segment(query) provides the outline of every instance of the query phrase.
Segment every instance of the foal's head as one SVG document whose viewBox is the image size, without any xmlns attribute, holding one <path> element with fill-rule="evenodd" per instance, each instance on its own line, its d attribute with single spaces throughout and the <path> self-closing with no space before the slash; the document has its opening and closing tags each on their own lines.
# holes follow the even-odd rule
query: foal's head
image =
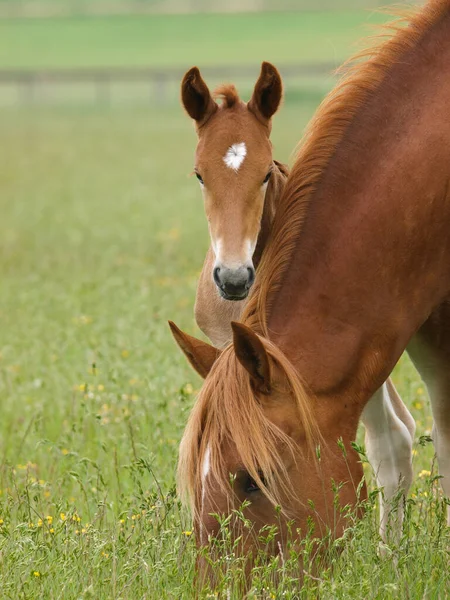
<svg viewBox="0 0 450 600">
<path fill-rule="evenodd" d="M 278 535 L 268 552 L 279 553 L 288 538 L 289 520 L 293 524 L 291 530 L 295 537 L 304 536 L 312 526 L 315 536 L 323 537 L 328 530 L 335 537 L 342 533 L 346 520 L 342 507 L 356 506 L 358 497 L 357 488 L 362 478 L 361 464 L 348 439 L 336 443 L 345 427 L 345 410 L 322 403 L 306 394 L 293 366 L 276 346 L 244 325 L 233 322 L 233 343 L 221 352 L 209 345 L 187 335 L 171 324 L 174 337 L 192 365 L 206 379 L 192 412 L 181 443 L 178 475 L 180 491 L 189 497 L 193 509 L 198 540 L 201 545 L 219 530 L 215 514 L 232 515 L 247 500 L 251 504 L 244 509 L 244 515 L 254 526 L 245 532 L 237 528 L 236 535 L 242 535 L 242 550 L 247 553 L 259 546 L 258 535 L 264 526 L 277 525 Z M 274 509 L 278 504 L 282 507 L 281 512 Z"/>
<path fill-rule="evenodd" d="M 242 101 L 233 85 L 220 86 L 215 95 L 222 97 L 222 102 L 219 106 L 212 97 L 197 67 L 191 68 L 184 76 L 181 89 L 182 102 L 187 112 L 195 121 L 198 139 L 195 161 L 195 173 L 202 189 L 215 259 L 212 275 L 222 297 L 228 300 L 241 300 L 246 297 L 255 277 L 255 270 L 252 260 L 260 227 L 266 189 L 273 169 L 272 148 L 269 138 L 271 130 L 271 119 L 280 104 L 282 93 L 282 82 L 276 67 L 264 62 L 251 99 L 247 104 Z"/>
</svg>

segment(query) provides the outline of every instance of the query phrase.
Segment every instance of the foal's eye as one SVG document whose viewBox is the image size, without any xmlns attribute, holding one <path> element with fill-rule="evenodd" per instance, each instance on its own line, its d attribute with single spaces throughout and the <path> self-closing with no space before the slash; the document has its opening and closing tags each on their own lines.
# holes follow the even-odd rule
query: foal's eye
<svg viewBox="0 0 450 600">
<path fill-rule="evenodd" d="M 272 174 L 272 171 L 269 171 L 265 177 L 263 183 L 264 184 L 268 182 Z"/>
<path fill-rule="evenodd" d="M 244 485 L 245 492 L 251 494 L 251 493 L 259 491 L 260 489 L 258 485 L 254 479 L 249 475 L 248 475 Z M 259 475 L 262 482 L 265 486 L 265 481 L 263 476 L 261 472 Z"/>
<path fill-rule="evenodd" d="M 201 185 L 202 184 L 203 186 L 204 182 L 201 176 L 197 171 L 195 174 L 197 178 Z"/>
</svg>

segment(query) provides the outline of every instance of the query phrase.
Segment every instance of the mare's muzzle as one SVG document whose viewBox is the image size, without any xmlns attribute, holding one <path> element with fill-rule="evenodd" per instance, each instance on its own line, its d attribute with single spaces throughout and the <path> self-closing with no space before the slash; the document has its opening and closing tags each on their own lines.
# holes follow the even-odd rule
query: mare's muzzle
<svg viewBox="0 0 450 600">
<path fill-rule="evenodd" d="M 242 266 L 236 269 L 233 269 L 222 266 L 216 266 L 213 271 L 213 277 L 221 296 L 226 300 L 237 301 L 245 299 L 255 279 L 255 270 L 253 266 Z"/>
</svg>

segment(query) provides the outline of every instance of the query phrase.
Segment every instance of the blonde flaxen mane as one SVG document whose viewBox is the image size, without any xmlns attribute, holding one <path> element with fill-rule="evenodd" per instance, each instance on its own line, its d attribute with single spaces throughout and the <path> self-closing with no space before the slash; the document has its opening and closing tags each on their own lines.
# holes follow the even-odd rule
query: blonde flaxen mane
<svg viewBox="0 0 450 600">
<path fill-rule="evenodd" d="M 389 71 L 405 54 L 414 49 L 422 38 L 450 12 L 450 0 L 432 0 L 422 11 L 409 17 L 409 25 L 403 28 L 404 18 L 387 27 L 395 35 L 360 54 L 343 79 L 321 104 L 304 137 L 278 209 L 270 242 L 264 252 L 258 271 L 258 276 L 242 320 L 260 335 L 267 351 L 286 376 L 298 414 L 311 448 L 320 438 L 312 415 L 311 404 L 313 400 L 307 393 L 293 366 L 280 350 L 268 340 L 267 320 L 271 297 L 281 284 L 294 252 L 302 227 L 308 205 L 319 186 L 332 158 L 352 121 L 371 94 L 375 92 Z M 223 443 L 233 442 L 244 467 L 269 499 L 276 505 L 289 492 L 287 474 L 279 452 L 280 444 L 293 450 L 293 442 L 265 416 L 262 405 L 255 396 L 248 374 L 238 361 L 230 345 L 216 362 L 204 384 L 190 416 L 181 444 L 178 471 L 179 491 L 196 511 L 200 502 L 201 470 L 207 446 L 209 450 L 209 473 L 222 487 L 229 484 L 222 454 Z M 219 91 L 228 107 L 238 99 L 236 90 L 227 85 L 227 92 L 223 89 Z M 260 478 L 260 470 L 264 473 L 265 483 Z"/>
</svg>

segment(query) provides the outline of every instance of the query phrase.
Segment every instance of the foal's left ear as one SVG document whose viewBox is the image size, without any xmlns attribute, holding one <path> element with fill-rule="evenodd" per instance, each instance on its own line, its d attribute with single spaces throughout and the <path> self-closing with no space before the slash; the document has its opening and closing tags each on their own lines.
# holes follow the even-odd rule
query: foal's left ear
<svg viewBox="0 0 450 600">
<path fill-rule="evenodd" d="M 172 321 L 168 321 L 169 325 L 174 338 L 178 345 L 185 355 L 192 366 L 202 378 L 206 378 L 210 371 L 215 361 L 220 354 L 220 350 L 201 340 L 182 332 Z"/>
<path fill-rule="evenodd" d="M 266 350 L 261 340 L 249 327 L 237 322 L 232 322 L 231 325 L 233 332 L 233 343 L 236 356 L 241 364 L 249 373 L 258 390 L 263 393 L 269 394 L 271 390 L 271 371 L 270 360 Z"/>
<path fill-rule="evenodd" d="M 282 79 L 276 67 L 267 62 L 262 62 L 260 75 L 254 89 L 252 97 L 248 104 L 248 108 L 261 120 L 266 121 L 270 120 L 273 115 L 277 110 L 281 102 L 283 91 Z"/>
</svg>

